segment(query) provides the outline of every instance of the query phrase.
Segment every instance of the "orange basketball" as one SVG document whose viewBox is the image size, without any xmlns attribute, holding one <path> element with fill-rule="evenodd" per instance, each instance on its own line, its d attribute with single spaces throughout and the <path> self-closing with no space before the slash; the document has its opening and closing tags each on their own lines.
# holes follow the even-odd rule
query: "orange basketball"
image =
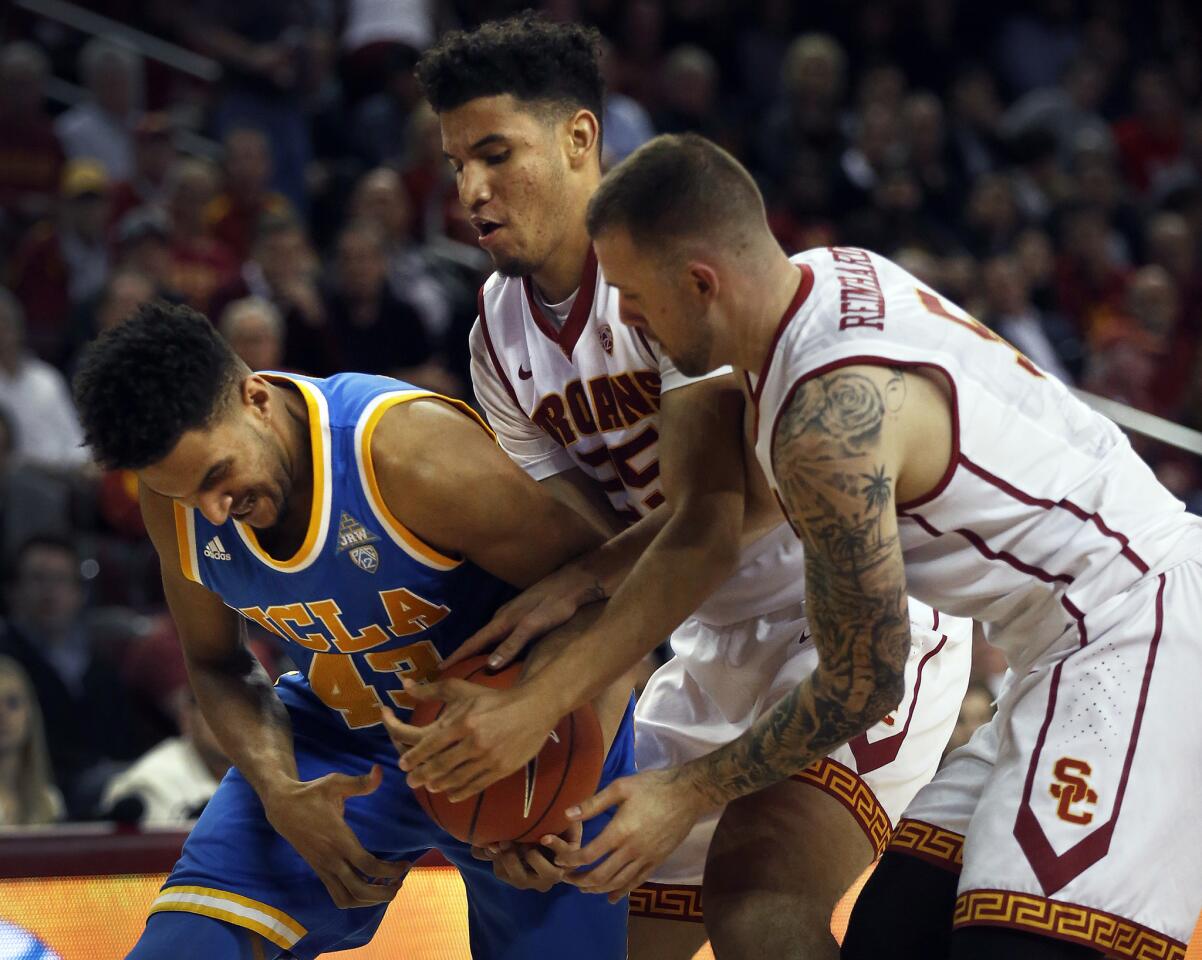
<svg viewBox="0 0 1202 960">
<path fill-rule="evenodd" d="M 562 833 L 569 825 L 563 811 L 595 794 L 603 767 L 605 750 L 600 726 L 592 707 L 587 704 L 559 720 L 540 753 L 523 768 L 464 801 L 452 804 L 445 793 L 432 794 L 419 787 L 412 791 L 425 811 L 439 826 L 458 839 L 476 846 L 503 841 L 536 843 L 541 836 Z M 488 671 L 486 655 L 467 659 L 444 672 L 443 678 L 459 678 L 500 690 L 512 686 L 519 678 L 523 664 L 515 663 L 494 673 Z M 419 702 L 409 722 L 420 727 L 433 722 L 446 706 L 440 701 Z"/>
</svg>

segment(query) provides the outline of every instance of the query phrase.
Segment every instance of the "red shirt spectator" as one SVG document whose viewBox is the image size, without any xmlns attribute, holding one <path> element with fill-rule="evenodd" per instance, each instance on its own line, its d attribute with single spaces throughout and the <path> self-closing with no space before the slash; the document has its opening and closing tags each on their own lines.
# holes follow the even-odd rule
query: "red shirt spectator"
<svg viewBox="0 0 1202 960">
<path fill-rule="evenodd" d="M 265 214 L 283 215 L 292 213 L 288 200 L 280 194 L 268 190 L 272 164 L 269 143 L 261 131 L 248 128 L 232 130 L 225 140 L 226 189 L 211 202 L 206 213 L 206 221 L 212 235 L 228 247 L 241 264 L 249 256 L 258 223 Z"/>
<path fill-rule="evenodd" d="M 1114 135 L 1126 178 L 1139 192 L 1147 192 L 1161 173 L 1168 172 L 1183 151 L 1183 127 L 1179 97 L 1168 76 L 1159 68 L 1148 68 L 1138 74 L 1134 83 L 1136 108 L 1135 113 L 1117 122 L 1114 127 Z"/>
<path fill-rule="evenodd" d="M 199 160 L 179 160 L 172 168 L 167 178 L 166 200 L 171 226 L 170 249 L 170 286 L 194 308 L 208 313 L 215 292 L 237 280 L 239 262 L 229 248 L 210 234 L 205 214 L 217 189 L 216 175 L 210 164 Z"/>
<path fill-rule="evenodd" d="M 17 41 L 0 50 L 0 212 L 11 218 L 19 229 L 50 213 L 64 162 L 64 152 L 43 103 L 43 85 L 48 69 L 44 55 L 32 44 Z"/>
</svg>

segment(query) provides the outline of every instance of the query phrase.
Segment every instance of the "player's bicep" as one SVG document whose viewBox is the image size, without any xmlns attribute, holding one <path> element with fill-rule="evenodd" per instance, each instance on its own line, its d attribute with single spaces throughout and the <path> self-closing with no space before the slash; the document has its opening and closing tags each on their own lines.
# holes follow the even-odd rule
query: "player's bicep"
<svg viewBox="0 0 1202 960">
<path fill-rule="evenodd" d="M 905 379 L 899 371 L 856 365 L 797 383 L 775 426 L 772 446 L 773 468 L 789 519 L 805 544 L 807 611 L 826 679 L 846 694 L 848 706 L 870 710 L 899 691 L 910 642 L 905 576 L 896 516 L 896 481 L 899 467 L 898 417 L 905 403 Z"/>
<path fill-rule="evenodd" d="M 709 497 L 712 506 L 737 513 L 737 522 L 741 524 L 745 481 L 743 425 L 744 396 L 732 373 L 698 381 L 662 393 L 658 450 L 661 476 L 666 499 L 673 509 L 695 497 Z"/>
<path fill-rule="evenodd" d="M 464 557 L 515 586 L 528 587 L 570 559 L 598 545 L 604 538 L 587 520 L 533 480 L 507 456 L 477 423 L 440 401 L 419 400 L 397 407 L 384 416 L 372 441 L 372 454 L 383 497 L 391 512 L 414 533 L 441 552 Z"/>
</svg>

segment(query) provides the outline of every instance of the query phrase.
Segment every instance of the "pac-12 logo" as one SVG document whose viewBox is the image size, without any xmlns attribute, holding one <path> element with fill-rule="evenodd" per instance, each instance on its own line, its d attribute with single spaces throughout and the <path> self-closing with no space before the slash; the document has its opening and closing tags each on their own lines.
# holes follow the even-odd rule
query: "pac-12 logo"
<svg viewBox="0 0 1202 960">
<path fill-rule="evenodd" d="M 1062 756 L 1057 762 L 1054 768 L 1055 781 L 1051 785 L 1049 791 L 1052 797 L 1058 799 L 1057 816 L 1067 822 L 1082 825 L 1090 823 L 1095 815 L 1091 812 L 1086 810 L 1073 810 L 1075 804 L 1097 804 L 1098 794 L 1090 787 L 1086 779 L 1092 772 L 1090 765 L 1084 761 Z"/>
<path fill-rule="evenodd" d="M 608 324 L 602 324 L 599 328 L 598 333 L 601 346 L 607 355 L 612 355 L 614 344 L 612 330 Z"/>
</svg>

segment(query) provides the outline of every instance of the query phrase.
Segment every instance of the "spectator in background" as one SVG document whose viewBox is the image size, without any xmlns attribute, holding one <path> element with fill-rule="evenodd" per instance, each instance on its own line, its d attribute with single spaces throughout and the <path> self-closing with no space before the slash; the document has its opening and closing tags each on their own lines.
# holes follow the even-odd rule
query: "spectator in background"
<svg viewBox="0 0 1202 960">
<path fill-rule="evenodd" d="M 1030 300 L 1027 279 L 1017 258 L 1010 255 L 998 255 L 983 263 L 982 277 L 987 308 L 982 318 L 984 322 L 1028 357 L 1040 368 L 1066 384 L 1072 384 L 1072 378 L 1061 360 L 1049 330 L 1049 322 Z"/>
<path fill-rule="evenodd" d="M 143 749 L 131 732 L 127 699 L 116 665 L 94 646 L 83 618 L 84 598 L 79 555 L 72 541 L 43 535 L 30 539 L 18 550 L 8 578 L 7 595 L 10 617 L 0 641 L 0 653 L 15 658 L 27 672 L 44 713 L 47 739 L 57 782 L 64 791 L 69 812 L 76 816 L 91 811 L 84 775 L 109 759 L 134 759 Z"/>
<path fill-rule="evenodd" d="M 423 100 L 414 72 L 418 51 L 406 45 L 394 45 L 388 50 L 387 58 L 389 66 L 384 83 L 355 109 L 350 131 L 356 154 L 361 161 L 370 166 L 396 161 L 404 143 L 407 126 L 413 111 Z"/>
<path fill-rule="evenodd" d="M 955 153 L 950 147 L 947 139 L 943 106 L 940 99 L 926 90 L 907 96 L 902 111 L 908 162 L 922 191 L 925 209 L 937 219 L 944 231 L 953 229 L 960 217 L 967 187 L 966 178 Z"/>
<path fill-rule="evenodd" d="M 154 280 L 146 274 L 132 267 L 119 267 L 112 273 L 98 297 L 79 311 L 75 332 L 70 370 L 74 370 L 79 349 L 95 336 L 122 323 L 142 304 L 159 296 L 159 290 Z"/>
<path fill-rule="evenodd" d="M 69 158 L 89 157 L 101 163 L 110 181 L 127 181 L 136 175 L 133 132 L 138 119 L 142 92 L 142 62 L 140 56 L 127 47 L 107 37 L 97 37 L 88 41 L 81 50 L 78 62 L 78 75 L 88 91 L 88 98 L 62 114 L 56 122 L 56 130 Z"/>
<path fill-rule="evenodd" d="M 1004 252 L 1013 246 L 1018 230 L 1022 225 L 1011 182 L 1004 174 L 988 174 L 977 179 L 973 184 L 962 218 L 962 238 L 968 250 L 979 258 Z"/>
<path fill-rule="evenodd" d="M 1110 226 L 1103 211 L 1089 205 L 1078 205 L 1062 210 L 1057 271 L 1057 300 L 1066 317 L 1073 322 L 1080 336 L 1090 345 L 1104 337 L 1124 311 L 1128 271 L 1120 259 Z"/>
<path fill-rule="evenodd" d="M 819 33 L 807 33 L 798 37 L 790 44 L 781 68 L 781 99 L 769 110 L 756 141 L 756 166 L 770 181 L 782 182 L 792 157 L 805 150 L 813 151 L 833 166 L 842 152 L 844 144 L 841 129 L 842 107 L 846 86 L 846 54 L 835 38 Z"/>
<path fill-rule="evenodd" d="M 249 254 L 257 225 L 263 216 L 292 214 L 292 206 L 284 196 L 269 189 L 273 161 L 271 145 L 262 130 L 246 127 L 230 129 L 223 142 L 225 183 L 224 189 L 210 204 L 205 216 L 209 232 L 230 250 L 238 262 L 244 262 Z"/>
<path fill-rule="evenodd" d="M 1149 65 L 1138 70 L 1133 84 L 1134 112 L 1114 125 L 1114 136 L 1127 180 L 1140 195 L 1154 189 L 1160 177 L 1169 175 L 1182 152 L 1184 115 L 1179 93 L 1170 74 L 1162 67 Z"/>
<path fill-rule="evenodd" d="M 64 807 L 62 797 L 54 784 L 46 743 L 41 711 L 28 677 L 18 662 L 7 656 L 0 656 L 0 826 L 26 826 L 50 823 L 62 818 Z"/>
<path fill-rule="evenodd" d="M 439 278 L 434 262 L 421 246 L 413 241 L 412 208 L 403 180 L 393 168 L 381 167 L 370 171 L 361 178 L 355 189 L 350 206 L 351 219 L 374 222 L 383 233 L 386 247 L 387 277 L 392 292 L 396 298 L 407 303 L 417 311 L 431 342 L 443 343 L 452 322 L 451 296 Z"/>
<path fill-rule="evenodd" d="M 432 351 L 419 315 L 413 307 L 397 298 L 387 282 L 387 262 L 384 235 L 377 225 L 368 221 L 351 221 L 338 236 L 331 283 L 327 292 L 326 309 L 340 369 L 369 373 L 397 375 L 401 370 L 420 366 L 430 359 Z"/>
<path fill-rule="evenodd" d="M 21 305 L 11 293 L 0 287 L 0 404 L 12 413 L 15 420 L 16 462 L 61 470 L 69 470 L 81 467 L 88 462 L 88 454 L 82 443 L 82 434 L 67 384 L 59 371 L 29 353 L 25 344 L 25 321 Z"/>
<path fill-rule="evenodd" d="M 100 809 L 105 816 L 123 821 L 154 825 L 180 824 L 195 819 L 206 805 L 231 765 L 198 706 L 190 688 L 186 683 L 173 696 L 179 735 L 165 739 L 123 771 L 109 780 L 102 794 Z"/>
<path fill-rule="evenodd" d="M 28 42 L 17 41 L 0 48 L 0 256 L 6 254 L 12 241 L 34 222 L 52 213 L 64 160 L 63 150 L 45 105 L 44 89 L 49 70 L 47 59 L 38 47 Z"/>
<path fill-rule="evenodd" d="M 70 487 L 66 480 L 20 462 L 16 458 L 17 439 L 14 415 L 4 406 L 0 404 L 0 569 L 6 569 L 19 547 L 36 533 L 49 531 L 64 536 L 70 529 Z"/>
<path fill-rule="evenodd" d="M 133 172 L 129 178 L 116 183 L 113 190 L 111 215 L 115 224 L 133 209 L 147 206 L 164 207 L 167 199 L 167 176 L 178 155 L 173 138 L 173 130 L 170 118 L 165 113 L 147 113 L 140 118 L 134 129 Z"/>
<path fill-rule="evenodd" d="M 106 234 L 109 213 L 110 183 L 102 166 L 93 160 L 78 159 L 69 161 L 64 168 L 56 219 L 37 223 L 23 239 L 11 267 L 12 289 L 22 303 L 32 323 L 29 333 L 29 344 L 37 355 L 51 363 L 62 363 L 68 345 L 68 322 L 70 311 L 96 295 L 104 284 L 109 268 L 109 251 Z"/>
<path fill-rule="evenodd" d="M 231 302 L 252 296 L 268 300 L 277 308 L 284 319 L 286 334 L 285 365 L 290 369 L 316 376 L 326 376 L 337 371 L 337 346 L 327 321 L 325 304 L 318 286 L 319 268 L 302 224 L 291 215 L 268 215 L 259 223 L 252 258 L 246 262 L 235 280 L 214 294 L 210 307 L 213 316 L 220 316 Z"/>
<path fill-rule="evenodd" d="M 235 130 L 254 129 L 270 140 L 275 162 L 264 167 L 264 190 L 269 182 L 298 211 L 306 210 L 305 171 L 312 153 L 306 106 L 318 86 L 328 54 L 327 34 L 321 31 L 329 8 L 315 0 L 204 0 L 190 7 L 187 35 L 193 47 L 222 63 L 223 71 L 216 111 L 217 135 L 227 142 Z M 248 220 L 246 241 L 258 215 Z M 230 243 L 243 256 L 246 249 Z"/>
<path fill-rule="evenodd" d="M 621 161 L 643 143 L 652 138 L 656 132 L 649 113 L 637 100 L 622 93 L 619 77 L 620 63 L 615 55 L 613 45 L 603 38 L 600 49 L 600 64 L 606 92 L 602 122 L 604 133 L 602 147 L 602 167 L 607 169 Z"/>
<path fill-rule="evenodd" d="M 1002 106 L 993 78 L 986 68 L 975 64 L 965 68 L 954 80 L 949 94 L 951 121 L 949 125 L 950 141 L 970 182 L 996 169 L 1001 153 L 999 130 Z"/>
<path fill-rule="evenodd" d="M 654 126 L 659 133 L 675 133 L 694 132 L 720 143 L 726 143 L 726 131 L 723 125 L 718 97 L 720 82 L 718 66 L 713 57 L 700 47 L 687 44 L 676 47 L 668 54 L 663 65 L 658 109 L 654 112 Z"/>
<path fill-rule="evenodd" d="M 166 185 L 166 203 L 170 226 L 171 288 L 178 291 L 189 305 L 202 312 L 208 312 L 211 298 L 218 290 L 236 281 L 239 263 L 233 252 L 212 234 L 205 213 L 218 191 L 217 171 L 209 162 L 193 159 L 176 161 L 168 175 Z"/>
<path fill-rule="evenodd" d="M 1042 86 L 1027 93 L 1007 108 L 1000 121 L 1000 130 L 1007 139 L 1013 139 L 1034 130 L 1048 131 L 1055 139 L 1058 161 L 1063 168 L 1069 168 L 1082 143 L 1094 144 L 1101 148 L 1111 148 L 1113 144 L 1110 128 L 1099 111 L 1106 91 L 1107 77 L 1103 66 L 1090 54 L 1081 54 L 1068 65 L 1059 84 Z"/>
<path fill-rule="evenodd" d="M 476 232 L 459 200 L 454 175 L 443 154 L 440 121 L 427 102 L 423 101 L 411 114 L 406 133 L 405 148 L 401 163 L 401 175 L 413 206 L 415 239 L 428 243 L 440 237 L 447 237 L 464 245 L 467 257 L 476 261 L 481 272 L 487 272 L 488 255 L 478 247 Z"/>
<path fill-rule="evenodd" d="M 284 324 L 279 312 L 271 302 L 259 297 L 248 297 L 230 303 L 222 313 L 217 325 L 220 332 L 235 352 L 252 371 L 278 371 L 282 369 L 284 353 Z"/>
<path fill-rule="evenodd" d="M 157 207 L 144 207 L 131 210 L 117 225 L 113 234 L 115 268 L 119 270 L 131 270 L 142 274 L 155 284 L 156 296 L 173 302 L 182 302 L 182 296 L 171 287 L 172 263 L 170 240 L 171 230 L 167 214 Z"/>
</svg>

